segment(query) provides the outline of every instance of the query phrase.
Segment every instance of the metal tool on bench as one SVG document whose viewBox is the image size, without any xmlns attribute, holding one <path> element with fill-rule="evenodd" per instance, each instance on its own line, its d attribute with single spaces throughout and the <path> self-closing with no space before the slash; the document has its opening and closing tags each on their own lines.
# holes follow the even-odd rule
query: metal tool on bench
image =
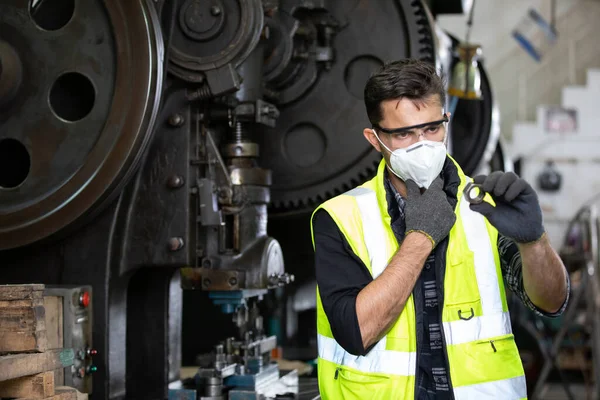
<svg viewBox="0 0 600 400">
<path fill-rule="evenodd" d="M 257 302 L 249 308 L 244 300 L 232 307 L 223 307 L 224 311 L 233 310 L 233 320 L 239 328 L 239 338 L 230 337 L 214 347 L 214 352 L 197 356 L 197 361 L 199 368 L 193 379 L 185 381 L 177 381 L 169 386 L 169 400 L 191 399 L 212 400 L 256 400 L 274 398 L 283 399 L 287 398 L 294 399 L 298 392 L 298 375 L 296 370 L 281 373 L 277 364 L 271 361 L 271 353 L 277 346 L 277 336 L 267 336 L 264 331 L 263 324 L 263 319 L 258 313 Z M 224 296 L 219 296 L 221 305 L 232 305 L 235 300 L 227 301 Z M 235 296 L 229 296 L 232 300 Z"/>
</svg>

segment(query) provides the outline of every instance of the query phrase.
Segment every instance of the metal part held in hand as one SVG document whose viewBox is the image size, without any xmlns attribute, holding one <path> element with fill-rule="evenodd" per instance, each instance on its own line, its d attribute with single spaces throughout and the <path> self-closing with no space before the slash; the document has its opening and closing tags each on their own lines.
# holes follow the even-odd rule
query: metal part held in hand
<svg viewBox="0 0 600 400">
<path fill-rule="evenodd" d="M 482 203 L 486 193 L 481 185 L 472 182 L 468 182 L 463 192 L 465 197 L 469 203 L 474 204 L 478 204 Z M 473 197 L 474 192 L 478 194 Z"/>
</svg>

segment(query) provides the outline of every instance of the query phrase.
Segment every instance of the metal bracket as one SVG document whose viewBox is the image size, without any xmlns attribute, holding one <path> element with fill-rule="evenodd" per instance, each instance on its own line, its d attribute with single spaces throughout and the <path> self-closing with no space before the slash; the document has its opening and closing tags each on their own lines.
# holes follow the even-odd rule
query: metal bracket
<svg viewBox="0 0 600 400">
<path fill-rule="evenodd" d="M 217 192 L 219 201 L 223 204 L 232 204 L 232 198 L 233 192 L 232 183 L 227 166 L 226 166 L 224 161 L 220 154 L 219 150 L 209 129 L 207 129 L 204 125 L 202 129 L 206 140 L 206 149 L 207 147 L 209 169 L 211 169 L 211 164 L 217 164 L 214 173 L 218 185 Z"/>
</svg>

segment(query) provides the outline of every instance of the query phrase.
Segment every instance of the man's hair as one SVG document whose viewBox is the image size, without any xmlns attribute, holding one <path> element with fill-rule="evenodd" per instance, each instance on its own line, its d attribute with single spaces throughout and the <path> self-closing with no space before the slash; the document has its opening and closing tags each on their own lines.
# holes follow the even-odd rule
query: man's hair
<svg viewBox="0 0 600 400">
<path fill-rule="evenodd" d="M 435 67 L 432 63 L 413 59 L 403 59 L 385 64 L 382 68 L 369 78 L 364 89 L 364 98 L 367 114 L 371 124 L 376 125 L 383 119 L 383 113 L 381 107 L 381 102 L 386 100 L 407 98 L 413 101 L 417 107 L 424 104 L 431 95 L 437 95 L 443 109 L 445 102 L 445 86 L 443 80 L 437 73 Z"/>
</svg>

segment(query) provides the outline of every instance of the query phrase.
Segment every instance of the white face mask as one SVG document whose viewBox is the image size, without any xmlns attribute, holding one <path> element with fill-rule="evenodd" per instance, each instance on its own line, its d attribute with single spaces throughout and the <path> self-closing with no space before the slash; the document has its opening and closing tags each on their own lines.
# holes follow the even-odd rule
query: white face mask
<svg viewBox="0 0 600 400">
<path fill-rule="evenodd" d="M 442 170 L 446 157 L 446 147 L 443 142 L 431 141 L 427 140 L 419 141 L 405 148 L 397 149 L 392 152 L 380 139 L 377 133 L 373 130 L 379 142 L 390 154 L 390 165 L 388 165 L 388 169 L 397 176 L 404 181 L 411 179 L 421 188 L 427 189 L 430 185 L 439 175 Z"/>
</svg>

